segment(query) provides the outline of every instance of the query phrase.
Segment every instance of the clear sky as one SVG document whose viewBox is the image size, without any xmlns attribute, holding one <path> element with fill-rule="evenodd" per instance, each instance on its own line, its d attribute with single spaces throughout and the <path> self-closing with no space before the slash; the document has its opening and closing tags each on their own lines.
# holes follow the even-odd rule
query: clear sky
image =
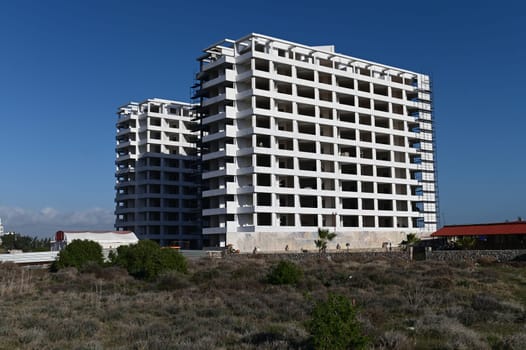
<svg viewBox="0 0 526 350">
<path fill-rule="evenodd" d="M 337 52 L 432 75 L 437 136 L 441 224 L 502 221 L 526 216 L 526 112 L 526 5 L 521 1 L 285 1 L 155 1 L 90 1 L 20 1 L 0 2 L 0 215 L 7 230 L 46 236 L 59 229 L 113 228 L 115 120 L 117 107 L 131 100 L 137 101 L 152 97 L 189 101 L 191 84 L 198 67 L 196 58 L 206 46 L 224 38 L 236 39 L 253 32 L 311 45 L 335 44 Z"/>
</svg>

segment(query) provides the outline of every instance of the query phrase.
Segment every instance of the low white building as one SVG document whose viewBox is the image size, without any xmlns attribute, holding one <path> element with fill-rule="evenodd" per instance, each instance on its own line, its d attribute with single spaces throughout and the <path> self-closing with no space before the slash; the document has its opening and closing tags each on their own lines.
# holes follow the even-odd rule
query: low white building
<svg viewBox="0 0 526 350">
<path fill-rule="evenodd" d="M 56 231 L 55 238 L 51 245 L 51 251 L 57 251 L 62 249 L 74 240 L 90 240 L 99 243 L 104 250 L 117 248 L 124 245 L 129 245 L 138 243 L 138 239 L 134 232 L 128 231 Z"/>
</svg>

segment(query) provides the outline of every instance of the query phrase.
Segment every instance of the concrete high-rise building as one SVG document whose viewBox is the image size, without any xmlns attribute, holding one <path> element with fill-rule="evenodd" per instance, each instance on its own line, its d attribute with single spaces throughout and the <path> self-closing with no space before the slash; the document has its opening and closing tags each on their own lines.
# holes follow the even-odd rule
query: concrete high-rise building
<svg viewBox="0 0 526 350">
<path fill-rule="evenodd" d="M 155 98 L 138 103 L 132 102 L 119 108 L 118 113 L 116 141 L 116 229 L 134 231 L 139 238 L 156 240 L 163 245 L 176 245 L 187 248 L 197 248 L 201 246 L 201 237 L 199 199 L 199 181 L 197 148 L 195 144 L 198 134 L 195 130 L 196 122 L 192 121 L 194 112 L 191 104 Z"/>
<path fill-rule="evenodd" d="M 252 33 L 238 40 L 225 40 L 208 47 L 200 58 L 200 69 L 194 95 L 198 100 L 201 131 L 203 230 L 205 245 L 220 246 L 231 244 L 243 251 L 250 251 L 256 247 L 262 250 L 313 249 L 318 227 L 335 230 L 338 236 L 331 245 L 351 248 L 380 247 L 385 243 L 398 244 L 410 233 L 425 234 L 437 229 L 437 191 L 435 171 L 434 140 L 430 78 L 426 75 L 336 53 L 333 46 L 309 46 Z"/>
</svg>

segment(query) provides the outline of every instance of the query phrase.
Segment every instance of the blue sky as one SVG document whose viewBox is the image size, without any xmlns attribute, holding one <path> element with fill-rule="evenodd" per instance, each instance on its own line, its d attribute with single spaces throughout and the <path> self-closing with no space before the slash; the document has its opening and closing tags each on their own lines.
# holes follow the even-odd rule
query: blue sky
<svg viewBox="0 0 526 350">
<path fill-rule="evenodd" d="M 429 74 L 433 77 L 437 133 L 439 184 L 442 221 L 447 224 L 511 220 L 526 216 L 525 108 L 522 104 L 526 97 L 526 6 L 517 1 L 445 1 L 435 2 L 413 1 L 328 2 L 290 1 L 187 1 L 22 1 L 0 2 L 0 215 L 7 229 L 34 235 L 48 235 L 59 229 L 113 228 L 115 110 L 127 101 L 158 97 L 188 101 L 193 77 L 198 68 L 196 57 L 210 44 L 227 37 L 235 39 L 254 32 L 311 45 L 334 44 L 337 52 Z"/>
</svg>

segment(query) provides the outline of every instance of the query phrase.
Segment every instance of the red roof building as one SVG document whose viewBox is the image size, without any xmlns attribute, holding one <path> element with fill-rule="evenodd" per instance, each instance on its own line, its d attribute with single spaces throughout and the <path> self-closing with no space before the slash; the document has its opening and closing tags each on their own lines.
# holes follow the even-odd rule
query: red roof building
<svg viewBox="0 0 526 350">
<path fill-rule="evenodd" d="M 462 237 L 468 236 L 476 238 L 476 249 L 526 249 L 526 221 L 514 221 L 516 222 L 493 223 L 485 224 L 463 225 L 457 225 L 445 226 L 432 234 L 431 237 L 455 240 Z"/>
<path fill-rule="evenodd" d="M 462 225 L 455 225 L 445 226 L 432 234 L 431 237 L 446 237 L 469 236 L 481 236 L 504 235 L 526 235 L 526 221 L 517 221 L 513 222 L 495 223 L 484 224 Z"/>
</svg>

